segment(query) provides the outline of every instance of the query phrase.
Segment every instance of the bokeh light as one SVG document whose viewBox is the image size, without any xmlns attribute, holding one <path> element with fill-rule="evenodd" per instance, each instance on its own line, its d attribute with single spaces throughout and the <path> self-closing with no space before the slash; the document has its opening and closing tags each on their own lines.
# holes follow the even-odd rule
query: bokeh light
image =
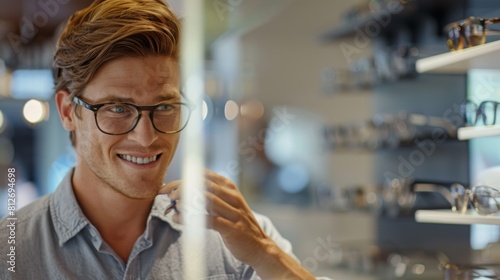
<svg viewBox="0 0 500 280">
<path fill-rule="evenodd" d="M 33 124 L 38 123 L 48 118 L 48 106 L 47 104 L 37 100 L 33 99 L 32 99 L 28 101 L 27 101 L 23 108 L 23 115 L 24 117 L 28 122 Z"/>
<path fill-rule="evenodd" d="M 235 119 L 239 114 L 239 107 L 237 103 L 231 100 L 228 100 L 225 105 L 225 107 L 224 111 L 226 119 L 230 121 Z"/>
</svg>

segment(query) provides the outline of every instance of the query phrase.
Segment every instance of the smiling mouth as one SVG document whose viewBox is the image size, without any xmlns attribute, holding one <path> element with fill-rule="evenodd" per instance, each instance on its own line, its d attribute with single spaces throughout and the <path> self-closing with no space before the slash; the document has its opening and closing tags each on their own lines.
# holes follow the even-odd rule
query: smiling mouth
<svg viewBox="0 0 500 280">
<path fill-rule="evenodd" d="M 137 164 L 146 164 L 154 162 L 161 156 L 161 154 L 150 157 L 145 157 L 143 158 L 129 155 L 119 154 L 118 156 L 124 160 Z"/>
</svg>

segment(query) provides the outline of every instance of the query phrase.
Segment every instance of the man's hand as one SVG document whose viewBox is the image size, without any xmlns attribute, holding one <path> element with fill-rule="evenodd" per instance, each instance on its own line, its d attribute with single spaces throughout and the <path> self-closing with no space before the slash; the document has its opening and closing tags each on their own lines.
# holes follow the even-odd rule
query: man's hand
<svg viewBox="0 0 500 280">
<path fill-rule="evenodd" d="M 266 252 L 269 246 L 274 246 L 274 242 L 265 234 L 259 225 L 252 212 L 242 195 L 234 183 L 230 180 L 220 175 L 209 170 L 205 170 L 205 183 L 206 189 L 204 194 L 207 202 L 207 223 L 208 227 L 217 231 L 220 233 L 227 247 L 238 260 L 251 265 L 256 264 Z M 182 210 L 181 193 L 181 181 L 173 181 L 166 185 L 159 193 L 167 194 L 175 203 L 176 212 L 174 215 L 174 222 L 180 222 Z"/>
<path fill-rule="evenodd" d="M 259 276 L 264 279 L 307 279 L 315 279 L 309 272 L 280 249 L 272 239 L 267 236 L 258 223 L 246 201 L 234 183 L 230 180 L 210 170 L 205 170 L 205 184 L 206 188 L 204 193 L 207 203 L 207 226 L 219 232 L 223 239 L 226 246 L 238 260 L 253 267 Z M 169 208 L 167 212 L 174 210 L 174 221 L 178 223 L 187 217 L 182 217 L 181 180 L 171 182 L 160 189 L 160 194 L 167 194 L 173 202 L 173 207 Z M 191 199 L 197 199 L 195 194 Z"/>
</svg>

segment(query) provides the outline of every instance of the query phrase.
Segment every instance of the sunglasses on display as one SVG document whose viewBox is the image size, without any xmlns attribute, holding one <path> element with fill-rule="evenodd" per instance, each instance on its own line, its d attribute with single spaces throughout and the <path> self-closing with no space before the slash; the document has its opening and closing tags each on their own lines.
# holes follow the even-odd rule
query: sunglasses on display
<svg viewBox="0 0 500 280">
<path fill-rule="evenodd" d="M 451 23 L 445 26 L 445 31 L 447 40 L 447 44 L 450 50 L 450 51 L 454 51 L 461 50 L 467 47 L 478 46 L 486 43 L 486 35 L 500 35 L 500 31 L 496 30 L 492 30 L 486 29 L 486 26 L 492 24 L 500 22 L 500 18 L 496 18 L 486 19 L 478 17 L 471 17 L 457 22 Z"/>
</svg>

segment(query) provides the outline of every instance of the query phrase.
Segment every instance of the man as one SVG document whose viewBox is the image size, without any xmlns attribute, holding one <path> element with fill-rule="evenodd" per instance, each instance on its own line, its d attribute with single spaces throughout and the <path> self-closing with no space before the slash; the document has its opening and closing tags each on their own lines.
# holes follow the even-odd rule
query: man
<svg viewBox="0 0 500 280">
<path fill-rule="evenodd" d="M 54 59 L 56 75 L 56 103 L 64 128 L 70 132 L 70 137 L 77 154 L 77 164 L 65 177 L 55 192 L 16 212 L 15 259 L 15 272 L 9 272 L 4 247 L 11 232 L 6 219 L 0 222 L 1 257 L 2 279 L 183 279 L 181 240 L 182 226 L 172 220 L 179 215 L 166 214 L 168 202 L 158 193 L 166 193 L 175 201 L 179 200 L 179 181 L 163 186 L 163 180 L 179 141 L 179 133 L 186 124 L 191 106 L 183 100 L 179 90 L 179 22 L 162 0 L 98 0 L 89 7 L 72 16 L 59 39 Z M 267 219 L 253 214 L 235 185 L 229 180 L 213 172 L 206 170 L 208 227 L 206 246 L 207 276 L 211 279 L 313 279 L 312 275 L 292 258 L 290 244 L 280 236 Z"/>
</svg>

